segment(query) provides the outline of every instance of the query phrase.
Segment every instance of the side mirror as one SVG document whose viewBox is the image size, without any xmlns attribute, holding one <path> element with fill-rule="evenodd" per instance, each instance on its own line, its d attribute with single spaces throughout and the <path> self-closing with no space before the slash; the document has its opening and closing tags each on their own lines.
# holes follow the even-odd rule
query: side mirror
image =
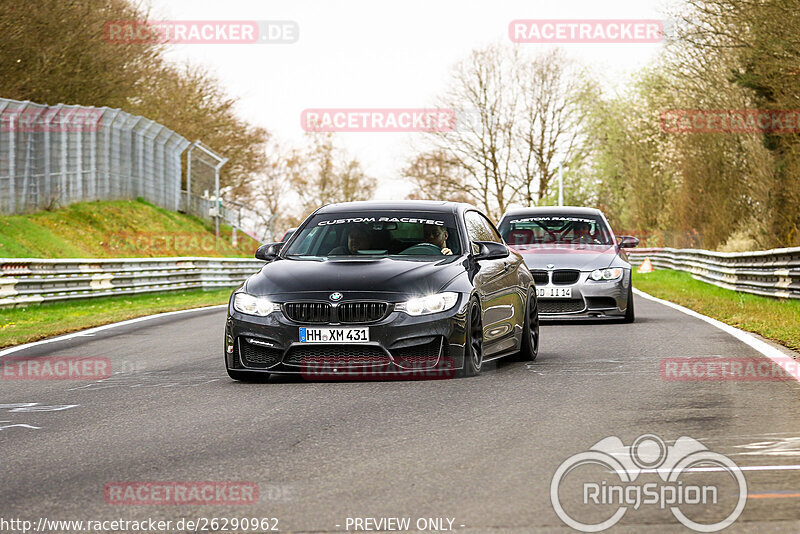
<svg viewBox="0 0 800 534">
<path fill-rule="evenodd" d="M 474 260 L 487 260 L 504 258 L 509 256 L 510 254 L 508 247 L 503 244 L 490 241 L 473 241 L 474 248 L 478 249 L 473 255 Z"/>
<path fill-rule="evenodd" d="M 268 261 L 272 261 L 277 259 L 280 251 L 284 244 L 283 242 L 278 242 L 276 243 L 270 243 L 262 245 L 258 248 L 255 254 L 255 258 L 261 260 Z"/>
<path fill-rule="evenodd" d="M 635 237 L 631 236 L 620 236 L 619 248 L 632 248 L 636 247 L 639 243 L 639 239 Z"/>
</svg>

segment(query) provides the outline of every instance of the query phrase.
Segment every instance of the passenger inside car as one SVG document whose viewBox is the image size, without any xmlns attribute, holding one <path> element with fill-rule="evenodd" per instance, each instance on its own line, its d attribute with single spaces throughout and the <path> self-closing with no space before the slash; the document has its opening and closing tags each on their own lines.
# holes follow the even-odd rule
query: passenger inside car
<svg viewBox="0 0 800 534">
<path fill-rule="evenodd" d="M 330 250 L 329 255 L 350 255 L 357 254 L 362 250 L 372 249 L 374 240 L 369 229 L 364 224 L 353 225 L 348 231 L 347 236 L 347 241 L 346 245 L 342 245 Z"/>
<path fill-rule="evenodd" d="M 517 246 L 533 244 L 534 240 L 534 235 L 532 230 L 528 229 L 515 229 L 508 232 L 505 238 L 507 243 L 512 246 Z"/>
</svg>

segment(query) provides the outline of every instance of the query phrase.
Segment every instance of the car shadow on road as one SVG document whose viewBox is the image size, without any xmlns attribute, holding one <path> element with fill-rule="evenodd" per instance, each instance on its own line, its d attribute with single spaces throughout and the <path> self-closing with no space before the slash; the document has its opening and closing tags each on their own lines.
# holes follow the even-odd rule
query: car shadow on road
<svg viewBox="0 0 800 534">
<path fill-rule="evenodd" d="M 642 317 L 637 317 L 635 323 L 626 323 L 621 319 L 600 318 L 596 319 L 540 319 L 540 326 L 546 326 L 580 325 L 591 325 L 596 326 L 647 323 L 654 322 L 653 319 Z"/>
</svg>

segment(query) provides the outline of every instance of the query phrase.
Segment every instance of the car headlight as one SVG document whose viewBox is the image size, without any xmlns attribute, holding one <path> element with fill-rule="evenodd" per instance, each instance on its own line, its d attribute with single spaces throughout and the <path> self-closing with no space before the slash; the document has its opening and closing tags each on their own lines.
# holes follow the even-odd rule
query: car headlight
<svg viewBox="0 0 800 534">
<path fill-rule="evenodd" d="M 623 270 L 620 268 L 608 268 L 606 269 L 597 269 L 593 271 L 590 276 L 591 279 L 597 281 L 602 281 L 615 280 L 621 277 Z"/>
<path fill-rule="evenodd" d="M 442 312 L 450 309 L 454 307 L 458 299 L 458 294 L 454 292 L 443 292 L 441 293 L 411 299 L 405 302 L 396 305 L 395 309 L 399 311 L 403 311 L 412 316 L 417 316 Z"/>
<path fill-rule="evenodd" d="M 273 303 L 268 299 L 240 292 L 235 294 L 233 304 L 234 309 L 244 314 L 260 316 L 264 316 L 268 315 L 279 308 L 278 304 Z"/>
</svg>

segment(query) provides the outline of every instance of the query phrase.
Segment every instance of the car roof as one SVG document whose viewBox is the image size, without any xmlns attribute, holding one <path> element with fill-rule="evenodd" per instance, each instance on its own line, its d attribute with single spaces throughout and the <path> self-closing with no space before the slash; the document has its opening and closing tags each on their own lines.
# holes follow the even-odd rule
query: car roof
<svg viewBox="0 0 800 534">
<path fill-rule="evenodd" d="M 388 211 L 399 210 L 411 210 L 450 213 L 459 213 L 468 209 L 478 209 L 469 204 L 456 202 L 424 200 L 395 200 L 391 201 L 377 200 L 372 201 L 359 201 L 336 203 L 326 205 L 318 209 L 315 213 L 320 214 L 336 213 L 352 211 L 371 210 L 384 210 Z"/>
<path fill-rule="evenodd" d="M 596 215 L 603 216 L 603 214 L 599 209 L 586 207 L 566 206 L 538 206 L 540 207 L 517 208 L 506 211 L 502 218 L 509 216 L 545 214 L 581 215 Z"/>
</svg>

